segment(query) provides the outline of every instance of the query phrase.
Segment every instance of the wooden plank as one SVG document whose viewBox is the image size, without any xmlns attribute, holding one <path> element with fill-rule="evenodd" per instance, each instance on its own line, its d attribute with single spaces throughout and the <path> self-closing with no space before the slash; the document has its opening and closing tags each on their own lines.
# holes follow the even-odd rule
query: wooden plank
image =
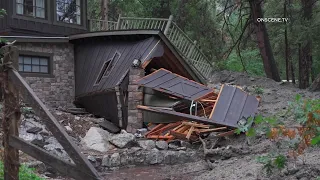
<svg viewBox="0 0 320 180">
<path fill-rule="evenodd" d="M 210 128 L 210 126 L 208 125 L 201 124 L 190 122 L 183 122 L 184 125 L 194 126 L 195 127 L 206 128 Z"/>
<path fill-rule="evenodd" d="M 167 136 L 153 135 L 148 135 L 147 138 L 152 139 L 170 139 L 174 137 L 172 136 Z"/>
<path fill-rule="evenodd" d="M 55 168 L 58 171 L 63 174 L 71 177 L 77 179 L 95 179 L 95 177 L 93 177 L 89 174 L 86 173 L 80 169 L 79 169 L 73 164 L 64 160 L 63 160 L 56 156 L 50 154 L 44 150 L 20 138 L 15 136 L 11 136 L 9 141 L 10 145 L 11 146 L 22 151 L 27 154 L 48 165 Z"/>
<path fill-rule="evenodd" d="M 4 108 L 2 122 L 3 135 L 4 157 L 4 180 L 19 180 L 19 153 L 17 149 L 9 145 L 9 139 L 11 135 L 19 136 L 18 127 L 17 123 L 20 119 L 21 113 L 20 111 L 19 94 L 18 88 L 15 88 L 13 82 L 9 81 L 8 74 L 8 69 L 12 68 L 9 67 L 11 62 L 16 68 L 18 61 L 18 51 L 16 47 L 6 46 L 0 49 L 3 50 L 4 54 L 3 60 L 3 64 L 8 66 L 3 66 L 2 72 L 2 78 L 4 98 Z"/>
<path fill-rule="evenodd" d="M 174 136 L 174 137 L 178 139 L 185 140 L 197 141 L 198 139 L 198 137 L 194 135 L 191 135 L 189 139 L 186 138 L 186 134 L 181 133 L 174 131 L 170 131 L 170 134 Z"/>
<path fill-rule="evenodd" d="M 191 136 L 194 131 L 195 127 L 194 126 L 190 126 L 192 127 L 190 128 L 186 137 L 188 139 L 190 139 Z"/>
<path fill-rule="evenodd" d="M 91 179 L 98 179 L 99 177 L 98 173 L 92 165 L 87 159 L 87 158 L 82 155 L 78 147 L 74 143 L 64 129 L 56 119 L 36 95 L 33 91 L 16 70 L 9 70 L 9 77 L 10 79 L 20 91 L 24 101 L 29 103 L 33 109 L 35 113 L 39 116 L 46 126 L 52 133 L 53 135 L 62 146 L 81 171 L 88 174 L 94 178 Z"/>
<path fill-rule="evenodd" d="M 227 136 L 234 135 L 235 130 L 232 130 L 230 131 L 218 134 L 217 137 L 223 137 Z"/>
<path fill-rule="evenodd" d="M 166 114 L 168 115 L 177 117 L 183 120 L 193 121 L 210 125 L 228 126 L 229 127 L 237 128 L 238 127 L 232 124 L 227 124 L 227 122 L 218 122 L 210 120 L 206 118 L 195 116 L 187 114 L 162 109 L 149 107 L 147 106 L 138 105 L 137 108 L 143 110 L 156 113 L 159 114 Z"/>
<path fill-rule="evenodd" d="M 177 123 L 172 123 L 168 124 L 161 128 L 157 130 L 150 133 L 148 134 L 151 135 L 161 135 L 159 134 L 165 131 L 173 128 L 180 125 L 182 122 L 175 122 Z"/>
<path fill-rule="evenodd" d="M 203 133 L 215 132 L 216 131 L 227 129 L 227 127 L 218 127 L 220 128 L 206 129 L 196 129 L 195 131 L 200 134 Z"/>
<path fill-rule="evenodd" d="M 166 125 L 164 124 L 159 124 L 157 125 L 151 130 L 144 135 L 147 136 L 151 133 L 158 130 Z"/>
</svg>

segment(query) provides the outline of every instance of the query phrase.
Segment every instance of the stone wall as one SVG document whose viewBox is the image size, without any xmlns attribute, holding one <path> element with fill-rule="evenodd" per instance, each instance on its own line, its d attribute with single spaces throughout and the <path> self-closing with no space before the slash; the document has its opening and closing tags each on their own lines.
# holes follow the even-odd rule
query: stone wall
<svg viewBox="0 0 320 180">
<path fill-rule="evenodd" d="M 136 68 L 132 67 L 130 70 L 129 75 L 128 97 L 128 120 L 127 131 L 133 133 L 135 133 L 137 129 L 142 128 L 143 124 L 143 120 L 142 111 L 137 109 L 137 105 L 142 105 L 143 103 L 143 92 L 142 88 L 139 88 L 138 83 L 137 85 L 136 80 L 138 80 L 142 78 L 145 74 L 144 69 L 140 68 Z"/>
<path fill-rule="evenodd" d="M 22 51 L 29 52 L 48 53 L 52 54 L 53 67 L 52 68 L 52 77 L 34 77 L 22 75 L 37 95 L 43 102 L 45 104 L 53 108 L 61 106 L 62 107 L 66 106 L 72 108 L 75 94 L 75 87 L 74 64 L 74 52 L 73 45 L 69 43 L 16 43 L 15 45 Z"/>
</svg>

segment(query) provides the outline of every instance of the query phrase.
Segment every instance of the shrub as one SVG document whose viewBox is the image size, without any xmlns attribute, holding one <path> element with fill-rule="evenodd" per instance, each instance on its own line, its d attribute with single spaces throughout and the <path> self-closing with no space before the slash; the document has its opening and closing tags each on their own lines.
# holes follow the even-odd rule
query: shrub
<svg viewBox="0 0 320 180">
<path fill-rule="evenodd" d="M 22 165 L 21 165 L 19 169 L 19 180 L 44 180 L 44 179 L 39 177 L 39 176 L 35 174 L 35 169 L 31 168 L 26 167 L 28 166 Z M 4 179 L 4 166 L 3 162 L 0 161 L 0 179 Z"/>
</svg>

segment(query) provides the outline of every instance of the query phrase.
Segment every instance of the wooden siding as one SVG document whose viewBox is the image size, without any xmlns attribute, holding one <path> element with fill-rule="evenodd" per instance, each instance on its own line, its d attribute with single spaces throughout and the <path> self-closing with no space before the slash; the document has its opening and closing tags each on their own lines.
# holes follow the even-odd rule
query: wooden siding
<svg viewBox="0 0 320 180">
<path fill-rule="evenodd" d="M 92 92 L 108 89 L 115 87 L 122 77 L 132 64 L 134 58 L 141 59 L 148 54 L 151 48 L 157 43 L 158 39 L 153 37 L 142 40 L 138 41 L 125 41 L 121 40 L 101 41 L 100 42 L 96 40 L 88 42 L 83 43 L 79 43 L 75 45 L 75 59 L 76 63 L 75 67 L 76 81 L 76 96 Z M 100 84 L 95 86 L 94 85 L 97 78 L 105 61 L 106 61 L 113 57 L 115 52 L 119 52 L 121 55 L 119 59 L 115 64 L 108 77 L 102 78 Z"/>
<path fill-rule="evenodd" d="M 0 21 L 0 33 L 5 30 L 9 33 L 5 35 L 24 36 L 28 35 L 33 36 L 65 36 L 73 34 L 84 33 L 88 31 L 87 29 L 86 4 L 86 0 L 81 0 L 82 6 L 82 25 L 68 24 L 69 23 L 57 22 L 56 20 L 55 1 L 51 0 L 48 0 L 48 16 L 46 20 L 42 19 L 38 19 L 31 17 L 16 15 L 15 11 L 14 2 L 16 0 L 1 0 L 2 5 L 4 9 L 6 9 L 7 13 L 6 18 Z"/>
<path fill-rule="evenodd" d="M 2 17 L 4 18 L 0 18 L 0 35 L 6 30 L 7 26 L 7 16 Z M 8 9 L 8 3 L 9 1 L 0 0 L 0 9 Z"/>
<path fill-rule="evenodd" d="M 109 91 L 107 92 L 90 96 L 81 97 L 77 99 L 86 110 L 91 113 L 102 117 L 108 120 L 116 125 L 119 125 L 117 102 L 116 92 L 114 91 Z"/>
</svg>

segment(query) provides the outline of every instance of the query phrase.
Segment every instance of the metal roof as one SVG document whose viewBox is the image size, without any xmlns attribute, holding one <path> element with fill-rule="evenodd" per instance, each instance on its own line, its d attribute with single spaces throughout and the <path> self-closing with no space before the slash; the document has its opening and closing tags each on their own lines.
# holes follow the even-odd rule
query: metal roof
<svg viewBox="0 0 320 180">
<path fill-rule="evenodd" d="M 189 100 L 196 100 L 208 94 L 209 93 L 213 92 L 213 90 L 201 84 L 183 77 L 177 74 L 175 74 L 165 69 L 162 68 L 148 75 L 141 79 L 137 82 L 140 86 L 151 88 L 155 90 L 167 93 L 175 96 L 178 97 Z"/>
<path fill-rule="evenodd" d="M 217 102 L 217 103 L 214 108 L 213 113 L 210 117 L 211 120 L 220 124 L 223 124 L 228 125 L 233 127 L 237 127 L 238 125 L 237 124 L 240 119 L 244 118 L 246 119 L 252 116 L 254 116 L 257 110 L 259 103 L 259 102 L 255 96 L 249 95 L 240 89 L 232 86 L 224 85 L 218 97 Z"/>
</svg>

